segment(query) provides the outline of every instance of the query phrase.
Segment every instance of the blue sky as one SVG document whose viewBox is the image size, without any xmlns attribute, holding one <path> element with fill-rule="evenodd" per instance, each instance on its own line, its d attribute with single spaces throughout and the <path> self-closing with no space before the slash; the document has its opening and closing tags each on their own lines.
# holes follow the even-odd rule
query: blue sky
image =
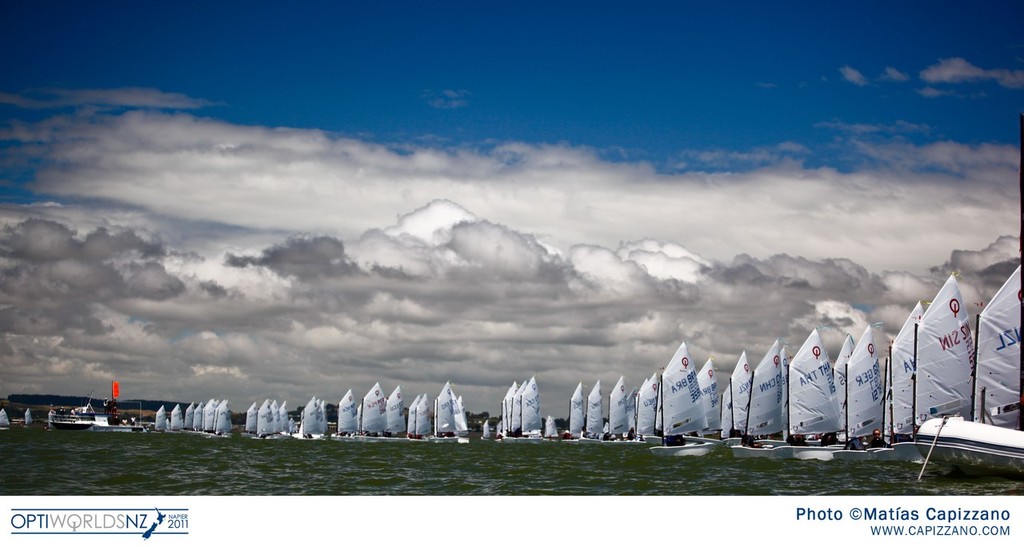
<svg viewBox="0 0 1024 547">
<path fill-rule="evenodd" d="M 686 339 L 696 360 L 716 357 L 726 378 L 743 350 L 755 360 L 779 336 L 797 347 L 810 328 L 828 326 L 830 347 L 874 323 L 891 339 L 917 300 L 929 300 L 952 270 L 961 275 L 966 299 L 982 303 L 1003 283 L 1018 250 L 1018 115 L 1024 108 L 1024 7 L 1019 2 L 953 3 L 688 2 L 452 3 L 281 4 L 7 2 L 0 9 L 0 247 L 2 251 L 0 392 L 75 392 L 79 376 L 102 387 L 112 375 L 156 398 L 338 398 L 346 391 L 403 383 L 412 393 L 437 390 L 449 379 L 465 391 L 471 411 L 495 406 L 509 384 L 536 374 L 557 409 L 579 381 L 642 382 Z"/>
<path fill-rule="evenodd" d="M 892 128 L 899 121 L 918 130 L 898 133 L 906 139 L 953 139 L 965 143 L 1012 142 L 1021 92 L 990 79 L 951 83 L 924 82 L 920 73 L 944 59 L 961 58 L 982 70 L 1019 70 L 1024 47 L 1016 30 L 1024 10 L 1017 2 L 986 3 L 984 9 L 966 9 L 961 2 L 937 2 L 925 6 L 870 2 L 847 8 L 813 2 L 642 3 L 639 7 L 618 2 L 520 3 L 506 6 L 455 2 L 439 6 L 408 2 L 383 6 L 313 3 L 306 9 L 260 2 L 245 8 L 185 2 L 166 7 L 112 3 L 104 6 L 43 2 L 5 6 L 2 46 L 9 53 L 0 83 L 7 94 L 52 87 L 101 89 L 143 87 L 184 94 L 213 104 L 199 113 L 243 124 L 316 128 L 390 143 L 434 139 L 446 144 L 481 146 L 491 141 L 562 142 L 593 147 L 612 158 L 619 154 L 670 169 L 688 150 L 749 150 L 791 141 L 812 149 L 811 164 L 846 163 L 832 144 L 841 126 L 859 124 Z M 840 73 L 843 66 L 857 70 L 865 80 L 854 84 Z M 920 94 L 926 87 L 949 95 L 928 98 Z M 881 77 L 891 67 L 906 81 Z M 4 108 L 4 115 L 22 117 L 26 112 Z"/>
</svg>

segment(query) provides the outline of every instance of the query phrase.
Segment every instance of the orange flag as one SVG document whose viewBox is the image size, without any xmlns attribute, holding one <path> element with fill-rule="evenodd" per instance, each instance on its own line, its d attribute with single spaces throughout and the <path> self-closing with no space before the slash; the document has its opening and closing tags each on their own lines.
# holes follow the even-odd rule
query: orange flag
<svg viewBox="0 0 1024 547">
<path fill-rule="evenodd" d="M 118 398 L 120 393 L 119 390 L 119 382 L 113 380 L 112 385 L 112 398 L 116 399 L 117 398 Z"/>
</svg>

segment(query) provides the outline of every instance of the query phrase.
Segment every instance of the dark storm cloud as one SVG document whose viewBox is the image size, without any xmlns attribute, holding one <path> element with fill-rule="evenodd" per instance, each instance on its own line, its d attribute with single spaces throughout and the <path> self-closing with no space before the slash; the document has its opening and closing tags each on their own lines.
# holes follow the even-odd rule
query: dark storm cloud
<svg viewBox="0 0 1024 547">
<path fill-rule="evenodd" d="M 228 254 L 225 262 L 229 266 L 239 268 L 251 266 L 265 267 L 283 276 L 293 276 L 301 280 L 311 280 L 346 276 L 359 273 L 359 268 L 346 257 L 344 244 L 339 239 L 323 236 L 293 236 L 284 243 L 264 250 L 259 256 L 239 256 Z"/>
</svg>

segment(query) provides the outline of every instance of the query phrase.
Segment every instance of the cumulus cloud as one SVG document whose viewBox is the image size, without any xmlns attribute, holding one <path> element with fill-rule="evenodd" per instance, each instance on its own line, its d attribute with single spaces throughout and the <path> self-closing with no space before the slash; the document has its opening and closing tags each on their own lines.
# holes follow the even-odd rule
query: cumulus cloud
<svg viewBox="0 0 1024 547">
<path fill-rule="evenodd" d="M 1017 204 L 989 199 L 1017 177 L 1016 151 L 1012 146 L 870 141 L 864 135 L 927 133 L 911 124 L 834 127 L 862 163 L 849 172 L 803 166 L 806 150 L 793 142 L 750 152 L 752 168 L 658 172 L 649 165 L 609 162 L 581 146 L 506 143 L 477 149 L 380 145 L 309 130 L 245 127 L 183 114 L 135 112 L 81 116 L 24 125 L 5 152 L 10 160 L 40 165 L 31 184 L 62 203 L 0 206 L 0 373 L 8 389 L 78 393 L 85 382 L 104 386 L 113 375 L 146 397 L 306 400 L 313 394 L 334 401 L 350 388 L 359 395 L 377 381 L 415 392 L 435 392 L 447 379 L 457 383 L 471 410 L 494 411 L 508 384 L 537 374 L 552 408 L 581 381 L 626 379 L 635 385 L 661 367 L 682 340 L 690 341 L 695 360 L 712 355 L 729 370 L 742 351 L 760 356 L 778 336 L 798 343 L 812 327 L 829 327 L 825 342 L 838 348 L 846 331 L 857 336 L 866 324 L 882 321 L 885 335 L 893 336 L 917 300 L 929 300 L 954 269 L 973 302 L 983 301 L 1001 286 L 1016 250 Z"/>
</svg>

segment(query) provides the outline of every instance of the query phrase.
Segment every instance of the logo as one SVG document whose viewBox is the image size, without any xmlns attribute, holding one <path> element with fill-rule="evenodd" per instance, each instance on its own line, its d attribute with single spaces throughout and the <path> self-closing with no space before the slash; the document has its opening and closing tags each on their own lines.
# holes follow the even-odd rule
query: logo
<svg viewBox="0 0 1024 547">
<path fill-rule="evenodd" d="M 189 535 L 189 509 L 181 508 L 153 508 L 118 508 L 114 509 L 96 508 L 15 508 L 11 510 L 10 524 L 12 535 L 114 535 L 137 536 L 146 541 L 157 535 Z"/>
</svg>

